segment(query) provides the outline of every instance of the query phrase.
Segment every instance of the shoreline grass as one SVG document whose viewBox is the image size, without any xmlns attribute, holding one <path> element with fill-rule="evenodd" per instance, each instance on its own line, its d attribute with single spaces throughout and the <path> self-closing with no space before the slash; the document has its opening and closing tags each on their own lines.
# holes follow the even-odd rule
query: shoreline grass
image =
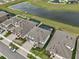
<svg viewBox="0 0 79 59">
<path fill-rule="evenodd" d="M 5 11 L 15 14 L 16 16 L 17 14 L 24 15 L 27 17 L 32 18 L 36 20 L 41 21 L 43 23 L 56 28 L 57 29 L 62 29 L 62 30 L 70 32 L 72 34 L 79 34 L 79 27 L 72 26 L 67 24 L 62 23 L 52 20 L 44 18 L 37 16 L 29 14 L 19 10 L 13 10 L 8 8 L 9 6 L 22 2 L 27 1 L 33 4 L 34 3 L 34 6 L 36 1 L 37 3 L 39 1 L 39 0 L 37 1 L 33 0 L 35 1 L 32 0 L 17 0 L 16 2 L 8 3 L 9 4 L 0 5 L 0 9 L 2 10 L 6 10 Z M 40 7 L 39 3 L 40 5 L 41 1 L 43 0 L 40 0 L 40 1 L 40 3 L 39 2 L 37 6 L 36 4 L 37 7 L 39 5 Z M 45 2 L 47 1 L 43 2 L 42 3 L 41 5 L 43 8 L 42 4 L 45 5 L 43 3 L 47 3 Z M 46 6 L 48 7 L 47 4 Z M 61 8 L 57 9 L 58 10 Z M 50 5 L 50 7 L 51 7 L 51 6 Z M 73 9 L 73 8 L 72 7 L 72 9 Z M 75 8 L 74 7 L 74 9 L 75 9 Z M 63 10 L 64 10 L 64 9 L 63 8 Z M 33 2 L 32 2 L 32 1 L 33 1 Z"/>
</svg>

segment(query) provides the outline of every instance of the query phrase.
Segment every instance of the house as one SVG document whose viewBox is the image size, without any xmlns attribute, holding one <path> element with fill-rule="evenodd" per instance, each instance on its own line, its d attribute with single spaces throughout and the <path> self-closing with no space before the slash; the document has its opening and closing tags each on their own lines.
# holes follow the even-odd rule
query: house
<svg viewBox="0 0 79 59">
<path fill-rule="evenodd" d="M 49 0 L 49 2 L 60 3 L 75 3 L 73 2 L 78 3 L 78 0 Z"/>
<path fill-rule="evenodd" d="M 31 41 L 35 42 L 35 46 L 38 47 L 43 48 L 46 43 L 50 37 L 51 33 L 53 29 L 51 27 L 49 28 L 48 26 L 42 25 L 38 23 L 37 23 L 34 21 L 30 20 L 26 20 L 20 17 L 16 16 L 13 17 L 9 19 L 8 19 L 2 23 L 1 24 L 2 27 L 6 29 L 4 30 L 10 31 L 14 34 L 18 36 L 16 37 L 20 37 L 25 38 L 25 37 L 30 39 Z"/>
<path fill-rule="evenodd" d="M 74 2 L 78 2 L 78 0 L 59 0 L 59 2 L 69 3 L 69 2 L 73 3 Z"/>
<path fill-rule="evenodd" d="M 35 26 L 38 24 L 31 21 L 23 19 L 17 16 L 15 16 L 11 18 L 2 23 L 2 24 L 7 30 L 13 32 L 11 33 L 18 35 L 16 36 L 24 37 L 26 34 L 27 33 Z"/>
<path fill-rule="evenodd" d="M 9 13 L 2 11 L 0 11 L 0 23 L 1 23 L 6 20 L 10 18 L 10 17 Z"/>
<path fill-rule="evenodd" d="M 57 30 L 56 31 L 54 35 L 50 41 L 46 49 L 50 54 L 51 56 L 49 57 L 53 58 L 58 57 L 58 59 L 71 59 L 73 48 L 74 50 L 76 39 L 76 37 L 71 35 L 68 33 L 63 31 Z"/>
<path fill-rule="evenodd" d="M 17 23 L 22 19 L 16 16 L 15 16 L 13 17 L 9 19 L 8 19 L 2 23 L 1 22 L 1 26 L 10 31 L 11 31 L 14 26 L 15 28 L 16 23 Z"/>
<path fill-rule="evenodd" d="M 15 25 L 17 23 L 21 20 L 23 19 L 17 16 L 13 16 L 15 17 L 10 17 L 12 18 L 8 19 L 2 23 L 2 24 L 6 26 L 6 27 L 11 24 Z"/>
<path fill-rule="evenodd" d="M 2 34 L 5 30 L 5 28 L 4 30 L 1 26 L 0 29 L 0 34 Z"/>
<path fill-rule="evenodd" d="M 35 27 L 29 32 L 28 33 L 26 36 L 27 37 L 32 41 L 35 42 L 35 47 L 38 47 L 43 48 L 46 43 L 49 39 L 51 34 L 51 31 L 44 29 L 40 27 Z"/>
<path fill-rule="evenodd" d="M 21 21 L 17 23 L 16 27 L 12 30 L 14 34 L 15 33 L 17 35 L 22 36 L 20 37 L 24 37 L 31 29 L 37 25 L 36 23 L 32 23 L 31 21 L 27 20 L 21 20 Z"/>
</svg>

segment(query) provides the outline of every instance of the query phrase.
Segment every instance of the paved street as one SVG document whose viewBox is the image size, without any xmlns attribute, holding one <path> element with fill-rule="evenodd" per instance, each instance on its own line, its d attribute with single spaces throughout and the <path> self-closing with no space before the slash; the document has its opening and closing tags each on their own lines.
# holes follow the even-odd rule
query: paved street
<svg viewBox="0 0 79 59">
<path fill-rule="evenodd" d="M 36 59 L 42 59 L 29 51 L 27 51 L 26 49 L 13 42 L 13 44 L 15 44 L 15 45 L 26 52 L 32 55 L 32 56 L 34 56 Z M 4 38 L 6 40 L 10 42 L 12 41 L 6 38 L 7 38 L 0 34 L 0 37 Z M 11 55 L 11 52 L 9 51 L 9 48 L 7 47 L 8 52 L 7 53 L 9 53 L 10 52 Z M 12 57 L 18 57 L 16 55 Z M 4 48 L 4 50 L 6 50 L 6 48 Z M 9 59 L 11 59 L 10 57 Z M 6 52 L 4 53 L 5 54 Z M 3 50 L 2 51 L 3 52 Z M 15 58 L 15 59 L 17 59 Z M 3 49 L 3 48 L 2 48 Z M 20 59 L 21 59 L 21 58 Z"/>
<path fill-rule="evenodd" d="M 7 57 L 9 58 L 7 59 L 26 59 L 26 58 L 19 54 L 15 52 L 13 53 L 6 45 L 1 42 L 0 43 L 0 52 L 2 53 Z"/>
</svg>

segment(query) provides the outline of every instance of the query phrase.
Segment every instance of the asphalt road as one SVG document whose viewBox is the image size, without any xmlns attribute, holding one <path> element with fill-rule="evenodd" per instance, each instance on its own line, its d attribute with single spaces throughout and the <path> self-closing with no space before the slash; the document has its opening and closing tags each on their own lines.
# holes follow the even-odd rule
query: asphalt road
<svg viewBox="0 0 79 59">
<path fill-rule="evenodd" d="M 7 59 L 26 59 L 26 58 L 16 52 L 13 53 L 6 45 L 1 42 L 0 43 L 0 52 L 2 53 L 7 57 L 9 58 Z"/>
</svg>

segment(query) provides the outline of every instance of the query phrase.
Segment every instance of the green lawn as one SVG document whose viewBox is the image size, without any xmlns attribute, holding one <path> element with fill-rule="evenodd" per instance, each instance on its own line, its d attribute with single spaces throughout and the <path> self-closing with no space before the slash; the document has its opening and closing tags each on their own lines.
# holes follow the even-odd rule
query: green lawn
<svg viewBox="0 0 79 59">
<path fill-rule="evenodd" d="M 47 2 L 50 0 L 28 0 L 30 3 L 40 7 L 45 8 L 51 10 L 60 10 L 73 11 L 79 11 L 79 4 L 63 4 L 65 3 L 59 4 L 51 4 Z"/>
<path fill-rule="evenodd" d="M 31 52 L 43 59 L 49 59 L 49 55 L 47 53 L 44 49 L 37 48 L 33 48 L 32 47 Z M 31 55 L 31 57 L 32 57 L 32 56 Z M 30 59 L 31 59 L 31 58 L 30 57 Z"/>
<path fill-rule="evenodd" d="M 24 38 L 18 37 L 20 38 L 16 38 L 16 39 L 12 41 L 14 42 L 19 45 L 20 45 L 20 46 L 26 42 L 26 38 Z"/>
<path fill-rule="evenodd" d="M 10 45 L 11 49 L 16 49 L 16 50 L 20 47 L 18 47 L 12 43 L 10 43 L 9 47 Z"/>
<path fill-rule="evenodd" d="M 9 31 L 3 36 L 7 37 L 12 33 Z"/>
</svg>

